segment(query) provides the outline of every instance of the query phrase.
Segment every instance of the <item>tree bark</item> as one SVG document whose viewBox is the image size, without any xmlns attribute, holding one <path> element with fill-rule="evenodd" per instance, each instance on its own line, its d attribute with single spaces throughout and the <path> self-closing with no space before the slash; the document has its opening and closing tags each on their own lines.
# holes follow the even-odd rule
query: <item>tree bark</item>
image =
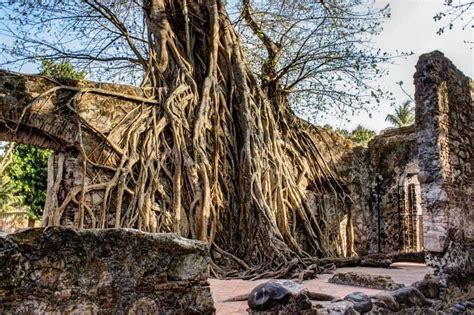
<svg viewBox="0 0 474 315">
<path fill-rule="evenodd" d="M 317 273 L 333 267 L 322 263 L 318 258 L 336 256 L 334 229 L 340 225 L 329 225 L 329 214 L 325 208 L 327 196 L 332 197 L 334 211 L 342 217 L 347 211 L 344 191 L 331 163 L 323 158 L 316 141 L 317 130 L 293 115 L 283 94 L 274 96 L 262 90 L 246 63 L 238 37 L 231 24 L 221 0 L 144 0 L 143 4 L 149 36 L 149 55 L 143 89 L 144 96 L 136 97 L 96 88 L 60 86 L 52 88 L 53 93 L 64 89 L 70 96 L 65 102 L 65 110 L 76 115 L 78 138 L 83 139 L 93 134 L 95 141 L 78 141 L 84 173 L 82 184 L 72 189 L 56 209 L 48 210 L 48 214 L 63 223 L 65 210 L 71 204 L 77 204 L 81 212 L 74 224 L 88 228 L 130 227 L 152 232 L 173 232 L 209 243 L 213 259 L 211 272 L 218 277 L 253 279 L 264 277 L 297 276 Z M 103 133 L 82 117 L 78 107 L 88 93 L 138 103 L 107 132 Z M 91 208 L 86 201 L 99 192 L 104 200 L 99 208 Z M 308 200 L 308 193 L 320 196 L 321 203 L 313 207 Z M 49 97 L 46 91 L 40 97 Z"/>
<path fill-rule="evenodd" d="M 217 273 L 226 275 L 221 263 L 226 260 L 245 271 L 238 276 L 255 276 L 263 270 L 285 270 L 296 259 L 293 267 L 305 265 L 304 259 L 311 260 L 311 256 L 325 256 L 330 252 L 319 221 L 305 204 L 305 188 L 302 182 L 317 182 L 325 186 L 315 189 L 339 191 L 333 184 L 338 178 L 321 157 L 314 141 L 302 122 L 292 115 L 284 95 L 276 95 L 271 91 L 262 91 L 246 64 L 239 41 L 221 2 L 217 0 L 197 1 L 181 1 L 153 0 L 144 2 L 150 36 L 150 50 L 155 58 L 151 64 L 149 82 L 154 82 L 155 96 L 164 106 L 164 116 L 169 123 L 172 152 L 169 156 L 174 175 L 170 180 L 175 222 L 174 231 L 209 242 L 221 267 L 215 266 Z"/>
</svg>

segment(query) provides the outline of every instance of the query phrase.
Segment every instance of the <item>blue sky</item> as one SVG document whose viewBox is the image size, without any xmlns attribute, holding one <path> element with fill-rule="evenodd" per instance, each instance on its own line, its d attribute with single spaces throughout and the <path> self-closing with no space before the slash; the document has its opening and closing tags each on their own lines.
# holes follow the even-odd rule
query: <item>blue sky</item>
<svg viewBox="0 0 474 315">
<path fill-rule="evenodd" d="M 379 82 L 384 88 L 394 93 L 397 103 L 401 103 L 408 98 L 395 82 L 404 81 L 403 86 L 412 97 L 414 93 L 413 76 L 419 55 L 436 50 L 442 51 L 459 69 L 472 78 L 474 74 L 474 54 L 473 45 L 467 44 L 463 41 L 474 41 L 474 35 L 472 27 L 462 31 L 462 25 L 456 25 L 454 29 L 446 32 L 441 36 L 435 33 L 442 24 L 433 20 L 435 14 L 443 10 L 443 0 L 376 0 L 377 5 L 383 6 L 389 3 L 391 7 L 391 18 L 384 23 L 384 29 L 380 35 L 374 39 L 374 44 L 383 50 L 393 53 L 397 50 L 402 51 L 413 51 L 414 55 L 405 59 L 398 59 L 394 65 L 388 66 L 389 74 Z M 359 124 L 378 131 L 390 126 L 385 121 L 385 116 L 393 110 L 388 101 L 381 105 L 377 111 L 371 111 L 372 119 L 367 112 L 350 118 L 350 123 L 335 117 L 329 117 L 323 120 L 317 122 L 323 124 L 328 123 L 334 126 L 351 130 Z"/>
</svg>

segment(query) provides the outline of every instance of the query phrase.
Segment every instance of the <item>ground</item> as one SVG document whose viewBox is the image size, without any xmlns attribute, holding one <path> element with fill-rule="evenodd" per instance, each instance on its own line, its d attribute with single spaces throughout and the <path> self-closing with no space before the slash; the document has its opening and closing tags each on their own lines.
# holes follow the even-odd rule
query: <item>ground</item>
<svg viewBox="0 0 474 315">
<path fill-rule="evenodd" d="M 248 293 L 256 286 L 269 280 L 248 281 L 240 280 L 225 280 L 209 279 L 217 315 L 247 314 L 246 310 L 248 307 L 246 301 L 238 302 L 230 302 L 222 303 L 225 299 Z M 386 275 L 391 276 L 396 283 L 401 283 L 409 285 L 424 278 L 424 275 L 432 272 L 430 268 L 423 264 L 409 263 L 394 263 L 390 269 L 360 267 L 340 268 L 335 272 L 347 272 L 352 271 L 378 275 Z M 330 274 L 320 274 L 317 279 L 304 281 L 303 285 L 311 291 L 324 293 L 336 296 L 342 298 L 349 293 L 357 291 L 365 292 L 370 295 L 383 291 L 373 289 L 351 286 L 341 285 L 328 283 L 328 279 L 333 276 Z"/>
</svg>

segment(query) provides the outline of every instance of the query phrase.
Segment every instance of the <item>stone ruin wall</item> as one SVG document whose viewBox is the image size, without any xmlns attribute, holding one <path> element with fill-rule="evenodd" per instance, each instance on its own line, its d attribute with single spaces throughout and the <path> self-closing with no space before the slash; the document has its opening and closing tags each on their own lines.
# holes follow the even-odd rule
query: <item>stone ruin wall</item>
<svg viewBox="0 0 474 315">
<path fill-rule="evenodd" d="M 342 168 L 348 181 L 351 194 L 354 231 L 354 250 L 360 255 L 380 252 L 385 253 L 404 251 L 403 210 L 407 205 L 407 184 L 416 183 L 417 213 L 423 214 L 421 241 L 428 254 L 429 263 L 441 271 L 458 267 L 469 271 L 472 267 L 474 229 L 474 179 L 472 168 L 474 164 L 473 105 L 472 100 L 473 82 L 460 71 L 440 52 L 434 52 L 420 57 L 415 75 L 416 97 L 416 122 L 415 126 L 386 130 L 372 140 L 367 148 L 353 148 L 347 152 Z"/>
<path fill-rule="evenodd" d="M 409 178 L 417 175 L 417 165 L 416 137 L 413 126 L 388 130 L 377 137 L 370 143 L 368 151 L 370 164 L 371 183 L 369 199 L 369 209 L 371 214 L 369 224 L 368 253 L 383 253 L 387 254 L 402 251 L 403 237 L 404 230 L 403 225 L 405 206 L 406 183 Z"/>
<path fill-rule="evenodd" d="M 349 152 L 346 158 L 346 177 L 348 181 L 351 200 L 351 208 L 354 239 L 354 252 L 360 256 L 377 253 L 389 254 L 403 250 L 403 216 L 406 201 L 404 197 L 407 185 L 418 172 L 415 126 L 403 127 L 405 128 L 389 129 L 384 131 L 370 142 L 368 148 L 359 147 Z"/>
<path fill-rule="evenodd" d="M 54 151 L 51 161 L 51 170 L 48 180 L 48 189 L 55 187 L 58 192 L 57 200 L 49 200 L 49 207 L 45 208 L 46 214 L 43 218 L 43 225 L 73 225 L 77 223 L 78 209 L 77 202 L 73 201 L 65 208 L 61 223 L 53 219 L 53 211 L 66 199 L 67 193 L 75 187 L 81 187 L 85 173 L 84 184 L 96 184 L 110 180 L 114 174 L 105 169 L 91 168 L 91 162 L 108 167 L 117 165 L 117 156 L 112 148 L 104 145 L 102 138 L 92 130 L 97 130 L 115 140 L 120 137 L 123 130 L 117 130 L 116 123 L 125 118 L 129 112 L 137 108 L 137 102 L 131 100 L 115 99 L 102 94 L 86 93 L 75 103 L 77 115 L 67 108 L 72 92 L 65 90 L 55 90 L 58 82 L 70 87 L 97 89 L 128 95 L 131 99 L 143 97 L 143 93 L 140 89 L 128 86 L 61 79 L 50 80 L 41 75 L 26 75 L 0 70 L 0 140 L 33 145 Z M 102 211 L 103 192 L 87 194 L 85 202 L 90 210 L 95 213 Z M 115 225 L 115 216 L 107 214 L 105 220 L 109 227 Z M 88 128 L 78 129 L 78 115 L 87 122 Z M 90 224 L 89 215 L 85 215 L 85 226 L 102 227 L 97 224 Z M 82 151 L 86 152 L 89 161 L 84 172 L 84 155 Z M 51 91 L 49 96 L 36 100 L 38 96 L 45 95 L 46 91 Z"/>
<path fill-rule="evenodd" d="M 349 181 L 346 180 L 348 172 L 348 166 L 347 153 L 357 149 L 352 142 L 336 132 L 323 128 L 317 127 L 311 129 L 311 135 L 318 145 L 319 152 L 324 160 L 334 171 L 339 180 L 332 183 L 335 189 L 320 188 L 321 183 L 317 181 L 313 183 L 307 183 L 306 198 L 306 203 L 312 211 L 315 218 L 320 218 L 323 229 L 323 233 L 327 233 L 327 238 L 329 242 L 326 247 L 333 251 L 326 253 L 330 256 L 352 256 L 354 252 L 353 242 L 356 237 L 354 234 L 352 204 L 349 194 Z"/>
<path fill-rule="evenodd" d="M 417 138 L 420 163 L 420 172 L 419 179 L 422 186 L 422 197 L 424 212 L 425 248 L 428 252 L 428 262 L 441 274 L 449 275 L 462 274 L 459 280 L 469 283 L 474 281 L 473 261 L 474 257 L 474 178 L 473 170 L 474 162 L 474 122 L 473 82 L 454 66 L 441 52 L 435 52 L 421 56 L 416 68 L 415 80 L 416 92 L 415 96 L 417 104 L 416 111 Z"/>
<path fill-rule="evenodd" d="M 214 307 L 208 280 L 209 274 L 208 266 L 210 259 L 208 246 L 203 242 L 185 239 L 174 234 L 152 234 L 129 229 L 80 230 L 64 227 L 50 227 L 30 229 L 11 234 L 0 233 L 0 314 L 7 314 L 214 314 Z"/>
</svg>

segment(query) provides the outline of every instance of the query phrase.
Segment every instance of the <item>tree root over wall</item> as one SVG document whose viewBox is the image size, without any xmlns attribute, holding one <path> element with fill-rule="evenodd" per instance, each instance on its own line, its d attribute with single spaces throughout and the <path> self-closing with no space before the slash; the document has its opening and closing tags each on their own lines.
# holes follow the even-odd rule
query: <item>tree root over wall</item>
<svg viewBox="0 0 474 315">
<path fill-rule="evenodd" d="M 183 236 L 209 242 L 212 254 L 211 273 L 217 277 L 250 279 L 291 276 L 304 278 L 334 267 L 334 262 L 318 259 L 336 256 L 336 241 L 329 236 L 335 227 L 329 224 L 324 208 L 315 209 L 307 203 L 307 191 L 320 195 L 331 194 L 341 214 L 347 213 L 347 197 L 340 186 L 341 180 L 335 173 L 331 163 L 323 158 L 314 137 L 316 129 L 294 116 L 284 98 L 269 100 L 248 68 L 237 36 L 220 0 L 147 0 L 144 4 L 150 41 L 149 47 L 150 59 L 147 65 L 143 91 L 146 97 L 139 97 L 97 89 L 77 88 L 58 84 L 51 93 L 62 89 L 71 92 L 66 104 L 69 113 L 76 114 L 79 138 L 86 133 L 97 138 L 97 146 L 80 140 L 81 165 L 87 176 L 83 176 L 82 184 L 69 191 L 62 203 L 50 208 L 44 219 L 47 225 L 63 223 L 65 211 L 70 204 L 76 204 L 79 210 L 75 224 L 82 228 L 130 227 L 152 232 L 175 232 Z M 102 134 L 77 112 L 77 105 L 87 94 L 99 94 L 103 97 L 136 102 L 137 106 L 121 118 L 110 132 Z M 93 193 L 100 193 L 103 199 L 101 207 L 92 209 L 85 201 Z M 56 200 L 55 196 L 48 196 L 48 200 Z"/>
</svg>

